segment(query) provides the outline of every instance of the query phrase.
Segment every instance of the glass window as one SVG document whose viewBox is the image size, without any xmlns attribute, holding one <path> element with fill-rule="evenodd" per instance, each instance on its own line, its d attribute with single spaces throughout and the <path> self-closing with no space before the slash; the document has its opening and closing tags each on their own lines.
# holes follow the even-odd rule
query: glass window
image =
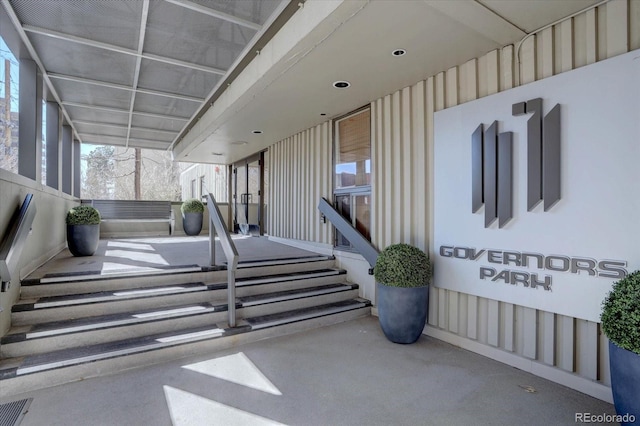
<svg viewBox="0 0 640 426">
<path fill-rule="evenodd" d="M 370 109 L 367 108 L 335 121 L 334 142 L 334 204 L 336 208 L 352 225 L 363 236 L 370 241 L 371 190 L 371 148 L 370 125 Z M 335 243 L 336 247 L 347 249 L 353 248 L 351 244 L 341 233 L 336 230 L 335 235 Z"/>
<path fill-rule="evenodd" d="M 18 174 L 19 112 L 19 62 L 0 36 L 0 167 Z"/>
<path fill-rule="evenodd" d="M 370 171 L 371 161 L 370 122 L 370 109 L 365 110 L 339 120 L 336 123 L 335 142 L 335 189 L 359 186 L 365 186 L 370 185 L 371 181 Z"/>
</svg>

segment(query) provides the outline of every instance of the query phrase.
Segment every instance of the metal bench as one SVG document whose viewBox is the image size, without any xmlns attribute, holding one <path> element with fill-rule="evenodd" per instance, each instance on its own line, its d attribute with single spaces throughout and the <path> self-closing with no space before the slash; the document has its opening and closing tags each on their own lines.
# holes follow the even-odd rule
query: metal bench
<svg viewBox="0 0 640 426">
<path fill-rule="evenodd" d="M 99 211 L 101 216 L 101 222 L 166 222 L 169 226 L 169 235 L 173 234 L 175 223 L 175 218 L 170 201 L 149 201 L 127 200 L 83 200 L 83 204 L 87 204 L 91 205 Z"/>
</svg>

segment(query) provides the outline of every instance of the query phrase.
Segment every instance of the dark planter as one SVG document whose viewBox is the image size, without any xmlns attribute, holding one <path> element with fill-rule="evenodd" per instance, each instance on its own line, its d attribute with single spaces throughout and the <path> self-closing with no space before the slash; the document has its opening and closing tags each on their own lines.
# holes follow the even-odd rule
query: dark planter
<svg viewBox="0 0 640 426">
<path fill-rule="evenodd" d="M 97 249 L 99 241 L 100 231 L 100 227 L 99 223 L 94 225 L 67 225 L 67 239 L 68 247 L 72 255 L 80 257 L 83 256 L 92 256 Z"/>
<path fill-rule="evenodd" d="M 385 335 L 391 342 L 405 344 L 414 343 L 420 336 L 424 328 L 426 321 L 428 306 L 429 286 L 410 288 L 392 287 L 377 282 L 377 297 L 379 321 L 382 329 Z"/>
<path fill-rule="evenodd" d="M 188 235 L 192 236 L 199 235 L 202 229 L 203 217 L 203 213 L 182 213 L 183 221 L 183 226 L 184 232 Z"/>
<path fill-rule="evenodd" d="M 609 341 L 609 353 L 611 380 L 615 408 L 618 415 L 623 416 L 627 415 L 625 419 L 620 424 L 627 425 L 635 424 L 632 418 L 640 422 L 640 355 L 622 348 Z"/>
</svg>

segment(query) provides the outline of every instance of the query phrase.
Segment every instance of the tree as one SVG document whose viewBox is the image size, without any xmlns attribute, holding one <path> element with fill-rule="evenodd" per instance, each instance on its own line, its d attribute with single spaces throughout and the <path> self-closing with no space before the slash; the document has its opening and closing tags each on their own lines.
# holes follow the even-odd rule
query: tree
<svg viewBox="0 0 640 426">
<path fill-rule="evenodd" d="M 181 194 L 179 176 L 181 171 L 178 163 L 172 160 L 170 154 L 164 151 L 107 146 L 95 147 L 86 158 L 87 170 L 84 176 L 82 198 L 120 199 L 125 200 L 137 199 L 150 200 L 166 200 L 175 201 L 180 200 Z M 97 169 L 92 171 L 93 166 Z"/>
<path fill-rule="evenodd" d="M 82 194 L 83 198 L 100 199 L 112 199 L 114 195 L 115 183 L 115 163 L 114 154 L 115 148 L 112 146 L 98 146 L 88 154 L 85 158 L 87 166 L 85 175 L 82 184 Z"/>
</svg>

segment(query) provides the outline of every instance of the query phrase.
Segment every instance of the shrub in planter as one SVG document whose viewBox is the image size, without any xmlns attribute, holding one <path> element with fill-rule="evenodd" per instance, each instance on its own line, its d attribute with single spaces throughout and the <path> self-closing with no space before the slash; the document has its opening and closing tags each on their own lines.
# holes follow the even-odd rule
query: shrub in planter
<svg viewBox="0 0 640 426">
<path fill-rule="evenodd" d="M 69 210 L 66 216 L 67 232 L 67 241 L 70 252 L 75 256 L 90 256 L 94 254 L 98 247 L 100 232 L 100 215 L 97 209 L 88 205 L 80 205 Z"/>
<path fill-rule="evenodd" d="M 377 285 L 377 299 L 379 322 L 386 337 L 392 342 L 406 344 L 415 342 L 419 337 L 425 325 L 428 305 L 429 280 L 431 276 L 431 264 L 426 253 L 415 247 L 405 244 L 394 244 L 384 249 L 379 255 L 374 268 L 374 274 Z"/>
<path fill-rule="evenodd" d="M 183 223 L 183 229 L 187 235 L 199 235 L 202 229 L 204 205 L 199 199 L 188 199 L 182 203 L 181 208 Z"/>
<path fill-rule="evenodd" d="M 640 270 L 632 273 L 615 283 L 603 303 L 603 309 L 601 315 L 602 329 L 609 339 L 609 353 L 612 389 L 616 411 L 622 418 L 618 420 L 623 424 L 632 424 L 636 421 L 640 421 L 640 278 Z M 634 417 L 633 421 L 630 417 Z"/>
</svg>

